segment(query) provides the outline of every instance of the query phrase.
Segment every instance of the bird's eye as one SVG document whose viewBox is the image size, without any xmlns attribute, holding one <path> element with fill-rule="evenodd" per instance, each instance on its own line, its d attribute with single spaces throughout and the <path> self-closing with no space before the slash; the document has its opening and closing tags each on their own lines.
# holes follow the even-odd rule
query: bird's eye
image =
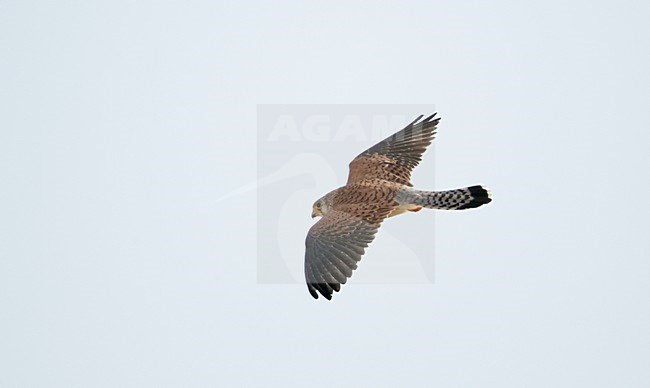
<svg viewBox="0 0 650 388">
<path fill-rule="evenodd" d="M 317 203 L 316 206 L 317 209 L 320 209 L 321 208 L 321 204 L 319 203 Z"/>
</svg>

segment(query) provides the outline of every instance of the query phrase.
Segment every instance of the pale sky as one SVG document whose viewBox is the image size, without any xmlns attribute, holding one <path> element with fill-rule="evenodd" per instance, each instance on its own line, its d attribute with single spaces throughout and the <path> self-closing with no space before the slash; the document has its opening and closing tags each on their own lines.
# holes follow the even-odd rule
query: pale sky
<svg viewBox="0 0 650 388">
<path fill-rule="evenodd" d="M 650 5 L 639 1 L 463 2 L 326 2 L 0 1 L 0 387 L 360 386 L 487 387 L 642 387 L 650 385 L 650 273 L 648 147 Z M 433 150 L 413 180 L 432 190 L 483 184 L 493 191 L 494 202 L 475 211 L 435 213 L 435 233 L 425 236 L 435 251 L 435 282 L 422 284 L 366 283 L 382 262 L 400 266 L 381 234 L 351 280 L 331 302 L 311 299 L 304 284 L 261 284 L 258 280 L 259 253 L 258 224 L 269 209 L 259 209 L 256 189 L 222 197 L 258 180 L 257 108 L 264 104 L 422 104 L 434 106 L 443 118 Z M 300 192 L 300 201 L 277 204 L 288 208 L 284 238 L 302 245 L 313 203 L 331 183 L 343 185 L 351 151 L 326 142 L 321 147 L 335 174 L 314 182 L 313 193 Z M 385 235 L 411 230 L 431 214 L 422 212 L 391 220 Z M 306 171 L 319 170 L 318 158 L 302 163 Z"/>
</svg>

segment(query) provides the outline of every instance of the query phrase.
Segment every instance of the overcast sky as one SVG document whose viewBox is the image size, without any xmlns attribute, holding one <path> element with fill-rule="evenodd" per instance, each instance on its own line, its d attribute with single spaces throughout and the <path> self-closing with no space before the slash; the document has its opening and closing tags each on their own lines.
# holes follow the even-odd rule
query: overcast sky
<svg viewBox="0 0 650 388">
<path fill-rule="evenodd" d="M 1 1 L 0 8 L 0 387 L 284 386 L 563 387 L 650 386 L 650 242 L 648 235 L 650 60 L 650 10 L 644 2 L 567 1 L 535 2 L 313 2 L 117 1 Z M 332 301 L 313 300 L 302 283 L 268 284 L 259 281 L 260 247 L 257 222 L 271 210 L 258 208 L 258 189 L 249 190 L 258 177 L 258 104 L 422 104 L 434 106 L 443 118 L 434 147 L 414 176 L 416 187 L 446 189 L 481 183 L 492 189 L 494 202 L 476 210 L 435 214 L 435 233 L 423 236 L 435 249 L 435 281 L 416 284 L 362 281 L 386 269 L 379 262 L 401 267 L 388 238 L 409 229 L 417 238 L 425 211 L 388 221 L 352 279 Z M 289 209 L 287 244 L 303 244 L 313 201 L 334 185 L 344 185 L 346 164 L 369 143 L 343 150 L 335 141 L 323 141 L 319 150 L 335 172 L 324 180 L 317 157 L 300 164 L 312 176 L 313 191 L 277 205 Z M 302 257 L 292 255 L 290 272 L 302 265 Z"/>
</svg>

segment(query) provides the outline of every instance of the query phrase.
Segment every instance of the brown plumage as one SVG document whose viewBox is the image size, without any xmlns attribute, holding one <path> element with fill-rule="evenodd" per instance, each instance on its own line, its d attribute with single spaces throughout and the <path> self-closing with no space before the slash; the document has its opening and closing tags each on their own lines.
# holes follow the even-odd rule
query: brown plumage
<svg viewBox="0 0 650 388">
<path fill-rule="evenodd" d="M 356 157 L 349 165 L 350 171 L 346 185 L 327 194 L 314 203 L 312 217 L 323 216 L 308 232 L 306 240 L 305 271 L 306 281 L 310 293 L 315 299 L 320 294 L 330 300 L 334 291 L 339 292 L 341 284 L 345 284 L 373 239 L 384 219 L 408 211 L 419 211 L 423 207 L 441 209 L 463 209 L 477 207 L 491 201 L 486 190 L 479 186 L 442 192 L 429 192 L 412 189 L 410 179 L 412 170 L 418 165 L 426 148 L 433 140 L 440 119 L 434 114 L 424 119 L 420 116 L 400 131 L 378 143 Z"/>
</svg>

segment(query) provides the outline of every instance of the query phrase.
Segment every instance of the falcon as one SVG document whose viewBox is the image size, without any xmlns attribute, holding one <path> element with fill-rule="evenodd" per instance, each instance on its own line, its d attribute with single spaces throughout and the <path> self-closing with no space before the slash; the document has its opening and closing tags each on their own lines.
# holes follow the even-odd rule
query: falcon
<svg viewBox="0 0 650 388">
<path fill-rule="evenodd" d="M 424 208 L 430 209 L 459 210 L 475 208 L 491 202 L 490 193 L 480 185 L 445 191 L 427 191 L 415 189 L 410 181 L 411 173 L 421 160 L 423 154 L 434 138 L 440 118 L 435 113 L 428 117 L 420 116 L 401 130 L 358 155 L 349 165 L 349 173 L 346 185 L 329 192 L 314 203 L 312 209 L 312 217 L 323 217 L 311 227 L 306 237 L 305 270 L 306 283 L 310 294 L 316 299 L 321 295 L 330 300 L 334 292 L 338 292 L 352 275 L 368 246 L 373 241 L 383 219 L 408 212 L 416 212 Z"/>
</svg>

